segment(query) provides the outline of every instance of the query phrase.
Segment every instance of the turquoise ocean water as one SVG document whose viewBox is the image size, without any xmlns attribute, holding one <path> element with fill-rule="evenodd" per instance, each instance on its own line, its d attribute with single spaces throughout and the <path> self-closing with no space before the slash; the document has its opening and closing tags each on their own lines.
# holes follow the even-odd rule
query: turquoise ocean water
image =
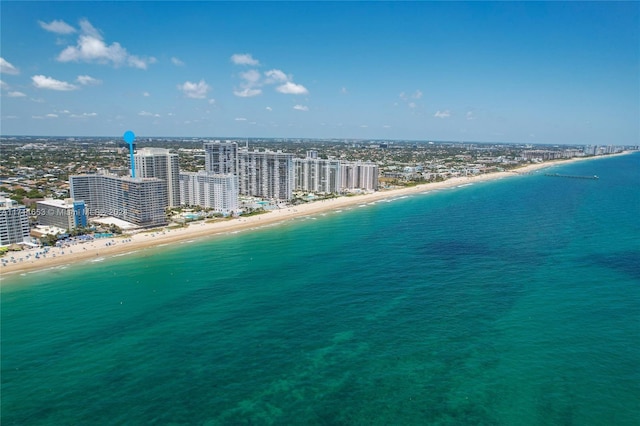
<svg viewBox="0 0 640 426">
<path fill-rule="evenodd" d="M 543 172 L 334 211 L 259 230 L 188 242 L 57 270 L 5 278 L 1 291 L 1 417 L 3 425 L 190 424 L 516 425 L 640 425 L 640 153 L 552 167 L 551 172 L 600 176 L 599 181 L 545 177 Z"/>
</svg>

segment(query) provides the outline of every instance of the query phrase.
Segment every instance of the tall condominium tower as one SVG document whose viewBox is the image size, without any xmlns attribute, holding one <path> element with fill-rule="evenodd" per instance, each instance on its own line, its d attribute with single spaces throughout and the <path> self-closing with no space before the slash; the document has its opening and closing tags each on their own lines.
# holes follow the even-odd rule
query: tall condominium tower
<svg viewBox="0 0 640 426">
<path fill-rule="evenodd" d="M 341 193 L 341 164 L 339 160 L 331 159 L 318 159 L 316 151 L 308 151 L 307 158 L 301 159 L 298 158 L 294 159 L 294 188 L 298 190 L 328 193 Z"/>
<path fill-rule="evenodd" d="M 371 191 L 374 191 L 378 189 L 378 168 L 377 164 L 369 162 L 341 162 L 341 186 L 342 190 L 350 190 L 359 189 Z"/>
<path fill-rule="evenodd" d="M 0 197 L 0 246 L 4 246 L 22 242 L 29 239 L 30 232 L 29 221 L 27 211 L 25 205 L 20 205 L 14 200 L 8 198 Z"/>
<path fill-rule="evenodd" d="M 212 142 L 207 142 L 203 145 L 205 152 L 205 171 L 217 174 L 238 174 L 238 147 L 236 142 L 226 141 L 216 141 Z"/>
<path fill-rule="evenodd" d="M 285 201 L 292 199 L 292 195 L 294 184 L 293 154 L 268 151 L 264 152 L 252 151 L 246 149 L 242 149 L 238 151 L 239 165 L 239 178 L 240 194 Z"/>
<path fill-rule="evenodd" d="M 175 207 L 180 205 L 180 190 L 178 154 L 172 153 L 167 149 L 146 147 L 140 149 L 135 153 L 134 158 L 136 177 L 145 178 L 158 178 L 165 181 L 167 185 L 167 196 L 168 206 Z"/>
<path fill-rule="evenodd" d="M 215 174 L 202 171 L 198 172 L 182 172 L 180 175 L 180 189 L 182 204 L 188 206 L 198 206 L 206 208 L 210 208 L 217 212 L 227 215 L 232 214 L 238 211 L 238 176 L 231 174 Z"/>
<path fill-rule="evenodd" d="M 112 216 L 142 227 L 160 226 L 166 224 L 165 209 L 167 205 L 167 186 L 165 181 L 157 178 L 121 177 L 115 175 L 97 174 L 90 175 L 79 175 L 70 177 L 71 195 L 75 200 L 84 200 L 89 217 L 104 216 Z"/>
</svg>

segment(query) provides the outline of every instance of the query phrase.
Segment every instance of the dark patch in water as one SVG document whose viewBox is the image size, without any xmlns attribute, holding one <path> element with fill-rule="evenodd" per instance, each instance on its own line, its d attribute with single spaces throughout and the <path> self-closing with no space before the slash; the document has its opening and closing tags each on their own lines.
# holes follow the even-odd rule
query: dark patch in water
<svg viewBox="0 0 640 426">
<path fill-rule="evenodd" d="M 613 254 L 584 256 L 581 260 L 584 264 L 596 265 L 614 270 L 625 274 L 636 280 L 640 280 L 640 251 L 626 251 Z"/>
</svg>

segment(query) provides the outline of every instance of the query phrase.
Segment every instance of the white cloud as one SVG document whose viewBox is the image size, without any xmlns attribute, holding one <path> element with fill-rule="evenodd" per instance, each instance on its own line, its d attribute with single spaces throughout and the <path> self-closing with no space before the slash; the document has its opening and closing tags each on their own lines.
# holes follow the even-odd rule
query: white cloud
<svg viewBox="0 0 640 426">
<path fill-rule="evenodd" d="M 211 87 L 202 79 L 197 83 L 187 81 L 181 85 L 176 86 L 184 93 L 186 97 L 196 99 L 202 99 L 206 98 L 207 94 Z"/>
<path fill-rule="evenodd" d="M 211 105 L 215 104 L 216 101 L 214 100 L 216 99 L 210 98 L 208 101 L 209 104 Z"/>
<path fill-rule="evenodd" d="M 399 95 L 399 97 L 403 100 L 407 100 L 407 94 L 406 96 L 405 92 L 401 92 Z"/>
<path fill-rule="evenodd" d="M 103 38 L 99 30 L 94 27 L 93 26 L 87 19 L 81 19 L 79 23 L 81 30 L 82 33 L 95 38 L 102 39 L 104 39 Z"/>
<path fill-rule="evenodd" d="M 265 108 L 267 111 L 272 111 L 272 107 L 268 106 Z"/>
<path fill-rule="evenodd" d="M 408 103 L 409 108 L 412 108 L 413 109 L 417 107 L 416 103 L 415 102 L 412 102 Z"/>
<path fill-rule="evenodd" d="M 308 94 L 308 90 L 303 86 L 289 81 L 284 84 L 276 88 L 277 91 L 284 94 L 292 94 L 296 95 L 303 94 Z"/>
<path fill-rule="evenodd" d="M 58 116 L 59 115 L 55 114 L 49 113 L 51 114 L 46 114 L 46 117 L 51 118 L 58 118 Z"/>
<path fill-rule="evenodd" d="M 9 89 L 9 85 L 3 81 L 1 79 L 0 82 L 0 89 L 8 90 Z"/>
<path fill-rule="evenodd" d="M 9 97 L 24 97 L 27 95 L 23 93 L 18 91 L 11 91 L 6 95 Z"/>
<path fill-rule="evenodd" d="M 147 69 L 147 65 L 153 64 L 157 62 L 157 60 L 155 57 L 143 58 L 133 55 L 129 55 L 127 59 L 127 62 L 129 66 L 141 69 Z"/>
<path fill-rule="evenodd" d="M 19 74 L 19 70 L 13 65 L 6 60 L 4 58 L 0 57 L 0 73 L 4 74 L 8 74 L 15 75 Z"/>
<path fill-rule="evenodd" d="M 423 94 L 420 90 L 416 90 L 416 91 L 412 96 L 412 98 L 417 99 L 421 99 L 423 95 Z"/>
<path fill-rule="evenodd" d="M 239 117 L 235 118 L 235 121 L 247 121 L 247 119 L 243 117 Z"/>
<path fill-rule="evenodd" d="M 301 111 L 307 111 L 309 110 L 308 106 L 299 105 L 295 105 L 293 108 L 293 109 Z"/>
<path fill-rule="evenodd" d="M 289 77 L 282 71 L 277 69 L 274 69 L 269 71 L 265 72 L 265 74 L 268 78 L 267 82 L 270 84 L 272 83 L 281 82 L 285 82 L 289 81 Z"/>
<path fill-rule="evenodd" d="M 47 77 L 43 75 L 36 75 L 32 77 L 33 85 L 38 88 L 45 89 L 55 90 L 60 91 L 68 91 L 77 89 L 78 87 L 74 85 L 67 82 L 56 80 L 50 77 Z"/>
<path fill-rule="evenodd" d="M 87 75 L 82 75 L 77 77 L 76 81 L 81 84 L 84 85 L 98 85 L 102 83 L 102 80 L 97 79 Z"/>
<path fill-rule="evenodd" d="M 142 95 L 144 97 L 149 97 L 151 96 L 149 92 L 143 92 Z"/>
<path fill-rule="evenodd" d="M 251 97 L 256 96 L 262 93 L 261 89 L 255 88 L 260 86 L 260 82 L 261 74 L 256 70 L 250 70 L 239 74 L 239 76 L 245 81 L 240 85 L 242 90 L 235 89 L 234 94 L 239 97 Z"/>
<path fill-rule="evenodd" d="M 149 112 L 145 111 L 142 111 L 137 114 L 140 116 L 153 116 L 153 114 Z"/>
<path fill-rule="evenodd" d="M 362 125 L 359 127 L 364 128 L 368 128 L 368 125 Z"/>
<path fill-rule="evenodd" d="M 256 70 L 250 70 L 240 74 L 240 77 L 247 81 L 247 83 L 252 83 L 254 84 L 259 82 L 261 76 L 259 72 Z"/>
<path fill-rule="evenodd" d="M 450 111 L 448 110 L 440 111 L 439 109 L 434 115 L 434 117 L 441 118 L 449 118 L 450 116 Z"/>
<path fill-rule="evenodd" d="M 44 30 L 58 34 L 70 34 L 76 32 L 76 29 L 72 27 L 72 26 L 61 20 L 54 20 L 49 23 L 46 23 L 42 21 L 38 21 L 39 24 Z"/>
<path fill-rule="evenodd" d="M 262 89 L 256 89 L 246 88 L 242 90 L 236 90 L 233 92 L 235 96 L 242 97 L 251 97 L 256 96 L 262 93 Z"/>
<path fill-rule="evenodd" d="M 466 114 L 466 119 L 469 120 L 474 120 L 476 118 L 473 113 L 472 111 L 468 111 Z"/>
<path fill-rule="evenodd" d="M 259 61 L 253 58 L 251 54 L 234 54 L 231 56 L 231 60 L 234 64 L 239 65 L 248 65 L 255 66 L 259 65 Z"/>
<path fill-rule="evenodd" d="M 383 128 L 391 128 L 391 126 L 389 125 L 383 125 Z"/>
<path fill-rule="evenodd" d="M 347 87 L 342 87 L 340 91 L 343 94 L 347 94 L 348 92 L 346 88 Z"/>
<path fill-rule="evenodd" d="M 177 66 L 184 66 L 185 64 L 185 63 L 176 57 L 172 57 L 171 60 L 172 63 Z"/>
<path fill-rule="evenodd" d="M 249 97 L 261 94 L 262 90 L 258 88 L 266 84 L 280 84 L 276 88 L 277 91 L 284 94 L 307 94 L 308 90 L 304 86 L 293 83 L 291 76 L 278 69 L 272 69 L 264 73 L 265 79 L 261 81 L 261 74 L 256 70 L 250 70 L 239 75 L 244 81 L 241 85 L 241 90 L 235 90 L 234 95 L 241 97 Z M 243 58 L 244 64 L 250 64 Z"/>
<path fill-rule="evenodd" d="M 103 64 L 111 64 L 116 67 L 126 65 L 137 68 L 146 69 L 148 65 L 157 62 L 154 57 L 144 58 L 129 54 L 126 49 L 116 42 L 109 45 L 105 43 L 101 34 L 88 20 L 84 19 L 80 21 L 81 33 L 78 38 L 76 46 L 68 46 L 58 55 L 57 60 L 61 62 L 93 62 Z"/>
<path fill-rule="evenodd" d="M 83 113 L 79 115 L 80 114 L 71 114 L 70 117 L 73 118 L 83 118 L 94 117 L 98 115 L 97 113 L 93 112 L 91 113 Z"/>
</svg>

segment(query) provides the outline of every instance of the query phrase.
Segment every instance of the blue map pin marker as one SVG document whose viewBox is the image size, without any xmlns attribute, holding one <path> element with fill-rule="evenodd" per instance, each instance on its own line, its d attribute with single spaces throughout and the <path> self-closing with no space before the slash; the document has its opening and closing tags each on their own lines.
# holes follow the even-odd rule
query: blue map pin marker
<svg viewBox="0 0 640 426">
<path fill-rule="evenodd" d="M 124 141 L 128 144 L 129 144 L 130 158 L 131 168 L 132 178 L 135 178 L 134 152 L 133 149 L 134 145 L 135 135 L 132 131 L 129 130 L 124 133 L 123 137 Z"/>
<path fill-rule="evenodd" d="M 123 138 L 128 144 L 132 144 L 133 143 L 135 139 L 135 133 L 129 130 L 124 133 Z"/>
</svg>

